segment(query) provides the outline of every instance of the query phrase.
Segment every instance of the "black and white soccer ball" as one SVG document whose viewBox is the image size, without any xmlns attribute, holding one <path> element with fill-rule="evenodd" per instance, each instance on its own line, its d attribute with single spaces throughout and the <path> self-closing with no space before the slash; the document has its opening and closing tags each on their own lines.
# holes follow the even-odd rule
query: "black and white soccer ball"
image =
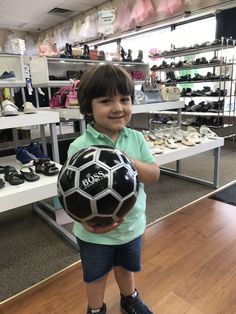
<svg viewBox="0 0 236 314">
<path fill-rule="evenodd" d="M 137 172 L 130 160 L 121 152 L 108 146 L 92 146 L 88 148 L 80 150 L 68 159 L 63 166 L 60 171 L 57 185 L 59 198 L 62 205 L 66 212 L 75 220 L 81 222 L 86 222 L 91 225 L 108 225 L 123 218 L 134 205 L 137 198 L 139 187 L 139 182 Z"/>
</svg>

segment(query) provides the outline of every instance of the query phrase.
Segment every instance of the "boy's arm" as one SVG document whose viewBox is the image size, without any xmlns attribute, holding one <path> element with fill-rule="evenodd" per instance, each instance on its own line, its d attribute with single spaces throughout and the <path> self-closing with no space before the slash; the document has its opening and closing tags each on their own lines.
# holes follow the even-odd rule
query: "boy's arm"
<svg viewBox="0 0 236 314">
<path fill-rule="evenodd" d="M 148 164 L 136 159 L 131 159 L 132 162 L 137 170 L 139 180 L 144 183 L 148 183 L 150 184 L 157 183 L 159 179 L 160 175 L 160 169 L 157 163 L 154 163 Z"/>
</svg>

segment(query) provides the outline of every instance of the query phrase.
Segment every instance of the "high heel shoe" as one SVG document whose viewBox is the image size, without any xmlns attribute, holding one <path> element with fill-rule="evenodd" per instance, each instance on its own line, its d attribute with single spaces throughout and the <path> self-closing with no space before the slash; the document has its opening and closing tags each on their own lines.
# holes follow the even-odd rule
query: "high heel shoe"
<svg viewBox="0 0 236 314">
<path fill-rule="evenodd" d="M 128 53 L 127 58 L 123 61 L 128 62 L 132 62 L 132 50 L 130 49 L 128 49 Z"/>
<path fill-rule="evenodd" d="M 83 55 L 79 58 L 82 59 L 90 59 L 89 54 L 89 46 L 88 45 L 84 45 Z"/>
<path fill-rule="evenodd" d="M 126 61 L 125 57 L 127 54 L 123 48 L 123 47 L 120 46 L 120 54 L 123 62 Z"/>
<path fill-rule="evenodd" d="M 137 58 L 132 61 L 134 62 L 143 62 L 143 50 L 139 50 Z"/>
<path fill-rule="evenodd" d="M 113 59 L 112 57 L 112 61 L 116 61 L 120 62 L 122 60 L 120 50 L 120 46 L 117 46 L 116 54 L 115 52 Z"/>
</svg>

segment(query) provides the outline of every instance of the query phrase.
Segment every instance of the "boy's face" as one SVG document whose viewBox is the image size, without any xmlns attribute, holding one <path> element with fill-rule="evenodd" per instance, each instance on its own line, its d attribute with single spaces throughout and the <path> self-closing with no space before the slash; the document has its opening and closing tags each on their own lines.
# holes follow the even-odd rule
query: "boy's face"
<svg viewBox="0 0 236 314">
<path fill-rule="evenodd" d="M 104 97 L 94 98 L 92 101 L 92 107 L 93 117 L 95 122 L 94 126 L 96 130 L 109 136 L 116 134 L 126 126 L 130 119 L 132 114 L 132 102 L 130 96 L 126 96 L 119 94 L 111 97 L 110 96 Z"/>
</svg>

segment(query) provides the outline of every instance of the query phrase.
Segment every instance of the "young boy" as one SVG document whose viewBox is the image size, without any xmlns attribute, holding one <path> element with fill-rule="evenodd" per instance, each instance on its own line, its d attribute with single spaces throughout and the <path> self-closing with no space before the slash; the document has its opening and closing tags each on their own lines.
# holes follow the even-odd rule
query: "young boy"
<svg viewBox="0 0 236 314">
<path fill-rule="evenodd" d="M 123 312 L 129 314 L 143 314 L 152 313 L 140 298 L 134 282 L 134 273 L 141 270 L 141 236 L 144 232 L 146 224 L 145 210 L 146 206 L 146 196 L 143 183 L 157 183 L 160 173 L 159 168 L 141 132 L 136 131 L 126 127 L 131 118 L 134 98 L 134 84 L 128 73 L 119 66 L 107 64 L 95 67 L 84 73 L 79 84 L 78 97 L 81 112 L 89 123 L 85 133 L 71 143 L 68 152 L 69 157 L 80 149 L 95 145 L 107 145 L 118 149 L 126 154 L 133 163 L 137 170 L 139 179 L 141 183 L 137 200 L 134 206 L 122 221 L 116 222 L 108 226 L 92 227 L 85 223 L 79 223 L 75 222 L 73 230 L 78 240 L 88 302 L 87 314 L 98 313 L 103 314 L 107 313 L 106 303 L 103 304 L 107 275 L 113 269 L 116 281 L 120 291 L 120 307 Z"/>
</svg>

